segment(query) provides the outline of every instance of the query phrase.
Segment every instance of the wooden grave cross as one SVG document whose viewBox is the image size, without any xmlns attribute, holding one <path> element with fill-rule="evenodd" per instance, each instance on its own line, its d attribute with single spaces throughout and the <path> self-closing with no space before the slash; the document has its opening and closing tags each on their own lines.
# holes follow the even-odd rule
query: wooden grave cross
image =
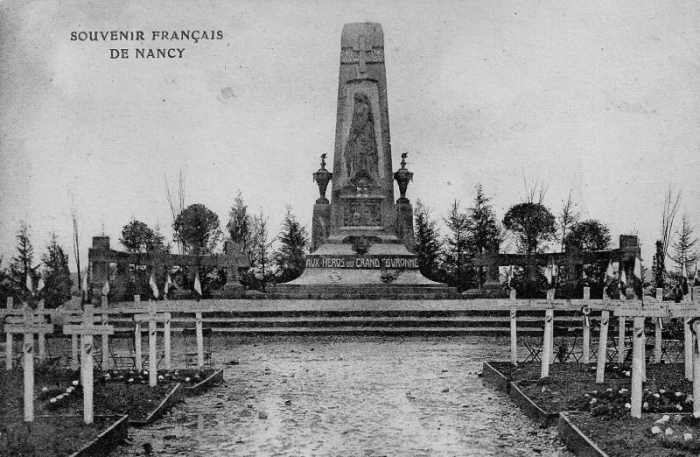
<svg viewBox="0 0 700 457">
<path fill-rule="evenodd" d="M 13 297 L 7 297 L 7 309 L 0 309 L 0 318 L 5 318 L 11 316 L 20 317 L 24 316 L 24 307 L 16 310 L 13 306 Z M 11 370 L 13 366 L 13 334 L 6 332 L 6 355 L 6 370 Z M 45 310 L 43 306 L 43 301 L 39 301 L 39 309 L 31 311 L 33 315 L 45 316 L 46 315 L 52 316 L 54 314 L 54 310 Z M 45 334 L 41 333 L 38 338 L 39 346 L 39 356 L 42 360 L 45 355 Z"/>
<path fill-rule="evenodd" d="M 94 367 L 93 354 L 94 349 L 93 342 L 93 336 L 99 335 L 100 336 L 114 334 L 114 327 L 110 325 L 94 325 L 94 310 L 93 305 L 85 305 L 83 312 L 83 324 L 67 324 L 63 326 L 63 334 L 80 335 L 81 339 L 81 382 L 83 386 L 84 416 L 84 423 L 90 424 L 94 421 L 93 404 L 93 371 Z"/>
<path fill-rule="evenodd" d="M 668 309 L 669 317 L 683 319 L 684 341 L 684 350 L 685 378 L 691 382 L 694 378 L 693 360 L 694 334 L 691 328 L 691 322 L 693 318 L 700 316 L 700 312 L 696 303 L 685 301 L 678 304 L 674 303 L 668 303 Z"/>
<path fill-rule="evenodd" d="M 689 326 L 691 329 L 696 341 L 693 347 L 693 403 L 693 415 L 696 419 L 700 417 L 700 337 L 700 319 L 694 319 Z"/>
<path fill-rule="evenodd" d="M 637 418 L 641 418 L 642 404 L 642 384 L 646 376 L 645 358 L 644 354 L 645 350 L 645 346 L 644 321 L 646 317 L 657 318 L 664 318 L 669 316 L 669 308 L 661 302 L 654 302 L 643 304 L 637 301 L 628 303 L 621 305 L 614 310 L 618 316 L 633 317 L 633 352 L 631 384 L 631 416 Z"/>
<path fill-rule="evenodd" d="M 23 349 L 24 401 L 24 420 L 31 423 L 34 419 L 34 356 L 33 352 L 34 346 L 34 334 L 44 335 L 53 333 L 53 325 L 44 322 L 43 316 L 34 315 L 26 305 L 23 309 L 23 318 L 11 317 L 6 317 L 5 332 L 10 335 L 16 333 L 24 335 Z"/>
<path fill-rule="evenodd" d="M 543 344 L 541 362 L 542 360 L 541 371 L 541 378 L 548 377 L 550 365 L 553 361 L 554 339 L 554 325 L 553 304 L 555 293 L 554 289 L 549 289 L 547 292 L 547 298 L 548 306 L 545 312 L 544 340 Z"/>
<path fill-rule="evenodd" d="M 149 342 L 149 386 L 154 388 L 157 384 L 157 357 L 156 353 L 157 341 L 157 322 L 163 322 L 165 327 L 164 332 L 164 345 L 165 351 L 166 367 L 170 368 L 170 331 L 171 313 L 164 313 L 158 314 L 156 308 L 156 302 L 149 302 L 149 314 L 134 314 L 134 321 L 139 325 L 144 322 L 147 322 L 149 327 L 149 334 L 148 338 Z"/>
</svg>

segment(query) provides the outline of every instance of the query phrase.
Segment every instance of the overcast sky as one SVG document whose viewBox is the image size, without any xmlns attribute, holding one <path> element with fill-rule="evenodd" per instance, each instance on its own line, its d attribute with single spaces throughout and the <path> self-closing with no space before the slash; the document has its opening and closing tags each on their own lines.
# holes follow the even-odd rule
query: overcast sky
<svg viewBox="0 0 700 457">
<path fill-rule="evenodd" d="M 407 194 L 413 203 L 419 198 L 440 218 L 454 199 L 470 206 L 476 183 L 482 183 L 500 220 L 509 206 L 526 198 L 524 180 L 538 180 L 548 188 L 545 203 L 557 214 L 571 189 L 583 218 L 596 218 L 609 225 L 616 248 L 619 234 L 639 232 L 646 266 L 650 266 L 654 240 L 659 237 L 664 194 L 670 184 L 683 191 L 681 212 L 686 211 L 694 224 L 700 222 L 700 3 L 696 1 L 479 2 L 173 1 L 71 3 L 0 1 L 0 251 L 9 261 L 21 219 L 29 224 L 36 251 L 43 251 L 51 230 L 70 251 L 69 193 L 79 213 L 84 257 L 91 237 L 105 231 L 116 247 L 122 226 L 133 217 L 172 234 L 172 219 L 165 192 L 166 176 L 174 190 L 179 169 L 186 175 L 186 204 L 203 203 L 217 213 L 224 225 L 238 189 L 252 210 L 265 212 L 275 233 L 288 204 L 310 231 L 312 206 L 319 192 L 310 175 L 318 168 L 321 153 L 333 154 L 341 28 L 345 23 L 371 21 L 383 24 L 394 169 L 398 168 L 400 153 L 409 151 L 408 168 L 416 174 Z M 71 31 L 144 30 L 145 41 L 71 42 Z M 153 30 L 223 31 L 223 40 L 151 41 Z M 135 48 L 184 48 L 182 59 L 135 59 Z M 109 48 L 129 48 L 130 59 L 109 59 Z"/>
</svg>

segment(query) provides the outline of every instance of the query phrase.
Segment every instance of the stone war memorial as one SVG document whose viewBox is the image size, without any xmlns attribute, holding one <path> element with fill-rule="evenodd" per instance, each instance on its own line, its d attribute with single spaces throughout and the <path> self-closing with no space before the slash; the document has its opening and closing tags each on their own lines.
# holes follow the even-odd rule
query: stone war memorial
<svg viewBox="0 0 700 457">
<path fill-rule="evenodd" d="M 0 455 L 33 456 L 95 455 L 115 457 L 201 455 L 387 455 L 697 457 L 700 448 L 700 251 L 684 214 L 681 226 L 663 226 L 671 252 L 658 240 L 654 257 L 643 264 L 642 247 L 652 245 L 639 234 L 613 234 L 603 222 L 574 214 L 571 193 L 558 220 L 530 188 L 530 201 L 514 202 L 500 219 L 496 215 L 515 185 L 516 154 L 543 170 L 524 145 L 534 130 L 510 128 L 511 150 L 495 135 L 457 144 L 461 157 L 433 135 L 424 135 L 425 118 L 396 118 L 416 127 L 404 140 L 432 152 L 426 165 L 409 165 L 413 151 L 392 151 L 385 52 L 407 46 L 397 65 L 430 84 L 440 79 L 434 54 L 463 79 L 466 90 L 485 92 L 465 66 L 482 63 L 463 56 L 509 55 L 519 68 L 529 65 L 530 42 L 518 49 L 501 33 L 502 52 L 487 40 L 475 40 L 470 16 L 456 17 L 436 3 L 428 13 L 417 7 L 414 14 L 439 14 L 439 22 L 383 22 L 395 41 L 386 40 L 380 23 L 331 23 L 331 33 L 313 24 L 327 42 L 318 47 L 290 18 L 292 48 L 272 49 L 264 26 L 224 32 L 234 38 L 200 70 L 209 77 L 214 66 L 227 79 L 243 74 L 243 61 L 232 70 L 219 62 L 245 50 L 252 77 L 236 79 L 237 86 L 207 92 L 219 123 L 206 123 L 210 136 L 232 135 L 196 151 L 199 161 L 240 134 L 252 130 L 253 139 L 242 138 L 255 162 L 228 158 L 254 185 L 214 161 L 227 185 L 212 179 L 210 168 L 193 172 L 198 185 L 222 209 L 235 182 L 259 199 L 300 185 L 299 181 L 265 180 L 256 175 L 261 157 L 287 173 L 280 156 L 295 164 L 311 149 L 310 179 L 299 193 L 311 215 L 310 235 L 288 207 L 281 231 L 275 236 L 262 210 L 252 215 L 239 190 L 224 233 L 218 215 L 201 204 L 184 205 L 184 181 L 180 174 L 179 214 L 165 182 L 179 254 L 172 253 L 165 236 L 135 218 L 153 209 L 150 196 L 121 231 L 121 251 L 105 225 L 88 248 L 88 266 L 72 296 L 68 265 L 63 275 L 54 234 L 55 267 L 44 255 L 37 272 L 13 258 L 5 284 L 11 292 L 0 311 L 4 370 L 0 370 Z M 279 109 L 277 74 L 310 66 L 296 54 L 335 56 L 340 31 L 339 59 L 324 57 L 313 65 L 328 69 L 330 85 L 339 66 L 334 148 L 313 145 L 288 155 L 288 136 L 278 137 L 279 155 L 273 157 L 255 137 L 278 126 L 259 114 Z M 475 206 L 460 210 L 456 198 L 442 228 L 423 205 L 408 190 L 414 179 L 431 184 L 425 195 L 453 200 L 441 185 L 451 185 L 462 198 L 466 187 L 476 187 Z M 513 110 L 514 119 L 553 110 L 552 104 L 535 112 L 527 91 L 492 107 L 496 126 L 506 110 L 527 106 L 527 114 Z M 492 95 L 517 76 L 503 70 L 508 58 L 477 69 L 491 71 Z M 477 159 L 499 164 L 494 202 L 476 181 L 495 177 Z M 457 112 L 438 106 L 453 122 L 440 136 L 471 134 Z M 271 84 L 261 85 L 260 55 L 275 57 Z M 429 101 L 447 98 L 455 79 L 445 78 Z M 243 108 L 256 128 L 228 123 Z M 248 103 L 247 83 L 272 106 Z M 458 100 L 462 111 L 485 117 L 471 100 Z M 193 102 L 182 95 L 166 102 L 158 92 L 158 107 Z M 641 222 L 614 207 L 618 225 Z M 555 149 L 564 148 L 568 140 L 547 129 Z M 662 220 L 668 221 L 674 194 L 669 188 Z M 685 230 L 687 250 L 676 261 L 675 251 Z M 464 177 L 455 179 L 433 168 L 447 165 Z M 17 249 L 31 247 L 24 223 Z M 309 91 L 318 91 L 318 71 L 311 71 Z M 196 132 L 185 129 L 171 133 L 177 142 Z M 184 77 L 167 84 L 192 92 Z M 530 27 L 558 44 L 548 27 Z M 67 293 L 51 301 L 58 284 L 67 285 Z M 494 160 L 494 145 L 513 161 Z M 293 116 L 307 108 L 290 104 Z M 458 26 L 470 32 L 459 42 Z M 585 184 L 598 189 L 603 178 Z M 563 174 L 560 166 L 544 179 Z M 332 106 L 321 115 L 332 121 Z M 267 13 L 266 28 L 277 19 Z M 205 56 L 207 42 L 196 48 Z M 525 23 L 527 14 L 510 20 Z M 224 186 L 226 195 L 210 191 Z"/>
<path fill-rule="evenodd" d="M 307 255 L 305 272 L 298 279 L 275 287 L 274 293 L 290 297 L 347 298 L 358 296 L 384 298 L 413 297 L 447 297 L 456 293 L 451 288 L 425 278 L 420 272 L 417 258 L 414 253 L 413 208 L 405 193 L 414 174 L 406 169 L 406 153 L 402 155 L 401 168 L 394 172 L 393 167 L 389 123 L 387 82 L 385 66 L 383 29 L 380 24 L 372 23 L 345 24 L 342 30 L 335 143 L 332 173 L 326 169 L 325 154 L 321 156 L 321 168 L 312 175 L 318 185 L 320 195 L 314 204 L 311 240 L 311 253 Z M 398 185 L 400 196 L 395 201 L 394 180 Z M 331 185 L 331 200 L 325 198 L 329 181 Z"/>
</svg>

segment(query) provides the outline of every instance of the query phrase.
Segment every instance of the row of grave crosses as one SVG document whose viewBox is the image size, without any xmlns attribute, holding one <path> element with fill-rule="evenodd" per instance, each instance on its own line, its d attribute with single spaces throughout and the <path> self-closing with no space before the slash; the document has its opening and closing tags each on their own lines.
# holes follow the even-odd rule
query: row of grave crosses
<svg viewBox="0 0 700 457">
<path fill-rule="evenodd" d="M 31 310 L 26 304 L 20 311 L 12 308 L 12 298 L 8 298 L 8 309 L 0 314 L 5 316 L 6 349 L 7 369 L 12 369 L 13 353 L 13 336 L 18 333 L 24 336 L 22 355 L 24 395 L 24 420 L 31 423 L 34 419 L 34 334 L 43 340 L 46 335 L 53 334 L 54 326 L 45 322 L 45 316 L 54 313 L 49 310 Z M 107 313 L 102 313 L 101 323 L 95 324 L 94 309 L 92 305 L 85 305 L 80 320 L 73 319 L 73 323 L 63 324 L 63 334 L 71 335 L 74 340 L 80 337 L 80 363 L 81 383 L 83 387 L 84 421 L 88 425 L 94 421 L 93 404 L 94 381 L 93 376 L 95 347 L 92 337 L 98 336 L 102 338 L 102 348 L 107 349 L 109 336 L 114 334 L 114 327 L 107 324 Z M 135 357 L 137 369 L 141 370 L 141 324 L 148 323 L 149 355 L 149 386 L 153 387 L 157 385 L 157 358 L 156 351 L 157 323 L 164 323 L 164 356 L 166 368 L 170 369 L 170 333 L 171 313 L 157 313 L 155 302 L 150 302 L 146 312 L 135 314 L 133 318 L 135 325 Z M 203 343 L 201 323 L 201 313 L 197 313 L 197 342 L 199 367 L 203 366 Z M 107 310 L 107 298 L 103 296 L 102 310 Z M 76 354 L 73 354 L 72 363 L 76 363 Z M 136 295 L 136 303 L 141 302 Z M 40 343 L 39 348 L 45 347 Z"/>
<path fill-rule="evenodd" d="M 545 311 L 541 359 L 541 378 L 547 377 L 554 357 L 554 310 L 581 310 L 583 317 L 582 327 L 583 335 L 581 363 L 589 363 L 590 353 L 590 310 L 601 310 L 599 341 L 598 345 L 600 353 L 597 358 L 596 383 L 601 385 L 604 381 L 605 367 L 607 355 L 601 352 L 608 350 L 608 330 L 611 312 L 615 314 L 619 321 L 618 326 L 618 361 L 623 364 L 625 356 L 625 331 L 627 318 L 633 318 L 633 337 L 630 409 L 632 417 L 640 418 L 642 409 L 642 384 L 646 377 L 646 342 L 644 319 L 654 318 L 655 330 L 654 358 L 656 363 L 660 363 L 662 356 L 662 318 L 684 318 L 685 378 L 693 382 L 693 414 L 697 419 L 700 415 L 700 287 L 692 287 L 692 302 L 688 295 L 684 303 L 663 302 L 663 289 L 656 289 L 656 299 L 643 301 L 607 300 L 590 300 L 590 288 L 585 287 L 583 300 L 577 300 L 575 305 L 569 301 L 562 303 L 555 302 L 553 289 L 548 292 L 546 301 L 532 301 L 526 306 L 515 306 L 516 292 L 511 290 L 510 302 L 511 363 L 517 365 L 518 354 L 517 337 L 517 310 L 534 310 L 539 309 Z"/>
</svg>

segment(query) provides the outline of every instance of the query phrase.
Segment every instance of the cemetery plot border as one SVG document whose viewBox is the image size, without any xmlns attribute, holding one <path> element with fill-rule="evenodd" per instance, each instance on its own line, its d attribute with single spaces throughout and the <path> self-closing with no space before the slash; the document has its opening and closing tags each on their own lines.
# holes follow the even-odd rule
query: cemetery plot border
<svg viewBox="0 0 700 457">
<path fill-rule="evenodd" d="M 560 435 L 570 449 L 580 455 L 608 455 L 615 457 L 630 455 L 650 456 L 696 456 L 700 446 L 700 429 L 691 414 L 692 406 L 686 401 L 692 389 L 690 382 L 683 378 L 683 364 L 656 364 L 649 367 L 648 375 L 658 390 L 645 392 L 643 401 L 651 403 L 640 420 L 630 416 L 629 407 L 631 374 L 629 367 L 609 367 L 605 383 L 601 385 L 595 383 L 594 366 L 569 363 L 553 364 L 550 378 L 533 381 L 539 374 L 539 363 L 533 363 L 514 366 L 507 362 L 489 362 L 484 364 L 484 382 L 491 384 L 495 376 L 497 383 L 510 379 L 510 397 L 519 390 L 523 396 L 543 410 L 556 410 L 567 413 L 570 421 L 581 433 L 575 437 L 571 427 L 559 420 Z M 654 436 L 650 433 L 651 427 L 664 415 L 673 418 L 665 425 L 661 425 L 661 434 Z M 525 414 L 535 420 L 541 419 L 533 408 L 523 407 L 518 403 Z M 591 448 L 581 444 L 586 438 L 600 449 L 604 449 L 604 454 L 596 454 Z M 668 426 L 674 430 L 674 434 L 668 437 L 663 433 Z M 693 438 L 687 441 L 682 437 L 686 433 L 692 433 Z M 661 396 L 654 405 L 654 393 Z M 682 412 L 676 408 L 682 404 Z"/>
<path fill-rule="evenodd" d="M 137 427 L 147 426 L 162 416 L 174 406 L 174 405 L 183 400 L 183 391 L 182 384 L 178 383 L 166 396 L 155 409 L 154 409 L 142 420 L 130 420 L 130 425 Z"/>
</svg>

